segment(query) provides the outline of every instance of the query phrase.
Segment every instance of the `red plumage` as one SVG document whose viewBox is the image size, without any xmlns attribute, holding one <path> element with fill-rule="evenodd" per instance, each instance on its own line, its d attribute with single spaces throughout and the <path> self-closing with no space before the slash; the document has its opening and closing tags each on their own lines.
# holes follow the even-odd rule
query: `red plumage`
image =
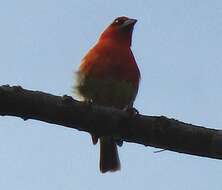
<svg viewBox="0 0 222 190">
<path fill-rule="evenodd" d="M 97 43 L 85 56 L 82 61 L 78 72 L 76 89 L 79 95 L 86 101 L 90 101 L 96 104 L 106 106 L 114 107 L 120 109 L 131 108 L 132 106 L 138 91 L 140 76 L 139 70 L 132 52 L 130 48 L 131 44 L 133 28 L 136 21 L 135 19 L 131 19 L 127 17 L 117 17 L 101 35 Z M 114 171 L 120 169 L 120 165 L 116 143 L 113 137 L 102 137 L 100 140 L 100 168 L 101 172 Z M 96 142 L 95 135 L 94 137 L 94 142 Z"/>
</svg>

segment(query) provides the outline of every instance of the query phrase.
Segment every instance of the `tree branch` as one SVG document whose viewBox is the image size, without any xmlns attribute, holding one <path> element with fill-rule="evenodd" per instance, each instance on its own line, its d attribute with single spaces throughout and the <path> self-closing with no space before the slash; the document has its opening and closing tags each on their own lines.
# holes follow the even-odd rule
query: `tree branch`
<svg viewBox="0 0 222 190">
<path fill-rule="evenodd" d="M 56 96 L 42 92 L 26 90 L 18 86 L 10 87 L 9 85 L 0 86 L 0 116 L 14 116 L 23 118 L 24 120 L 29 119 L 34 119 L 84 131 L 96 134 L 98 137 L 106 135 L 112 135 L 118 139 L 129 142 L 142 144 L 146 146 L 151 146 L 183 153 L 219 159 L 222 159 L 222 131 L 184 123 L 174 119 L 170 119 L 163 116 L 147 116 L 138 114 L 132 117 L 126 112 L 112 108 L 108 108 L 79 102 L 68 96 Z"/>
</svg>

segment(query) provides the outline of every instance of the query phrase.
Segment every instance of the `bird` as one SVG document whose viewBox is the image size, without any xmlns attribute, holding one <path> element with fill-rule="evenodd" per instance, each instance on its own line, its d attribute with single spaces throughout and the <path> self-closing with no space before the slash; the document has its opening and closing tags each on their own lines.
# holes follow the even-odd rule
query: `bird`
<svg viewBox="0 0 222 190">
<path fill-rule="evenodd" d="M 75 90 L 78 96 L 85 101 L 93 104 L 125 110 L 133 108 L 133 104 L 139 89 L 140 76 L 140 72 L 134 56 L 131 49 L 133 28 L 138 20 L 124 16 L 120 16 L 115 19 L 101 34 L 95 45 L 86 53 L 81 62 L 78 70 L 76 73 L 76 81 Z M 117 143 L 113 136 L 104 136 L 99 138 L 100 142 L 100 160 L 99 164 L 101 173 L 110 172 L 114 172 L 121 169 L 118 152 Z M 95 134 L 91 134 L 92 138 L 93 144 L 97 144 L 98 138 Z"/>
</svg>

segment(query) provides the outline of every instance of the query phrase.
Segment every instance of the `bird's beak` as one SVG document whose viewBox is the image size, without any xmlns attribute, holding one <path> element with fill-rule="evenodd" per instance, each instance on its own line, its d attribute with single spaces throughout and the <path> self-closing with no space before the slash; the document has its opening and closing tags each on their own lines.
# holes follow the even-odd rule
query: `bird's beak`
<svg viewBox="0 0 222 190">
<path fill-rule="evenodd" d="M 125 21 L 122 25 L 124 27 L 134 26 L 136 24 L 137 20 L 135 19 L 129 19 Z"/>
</svg>

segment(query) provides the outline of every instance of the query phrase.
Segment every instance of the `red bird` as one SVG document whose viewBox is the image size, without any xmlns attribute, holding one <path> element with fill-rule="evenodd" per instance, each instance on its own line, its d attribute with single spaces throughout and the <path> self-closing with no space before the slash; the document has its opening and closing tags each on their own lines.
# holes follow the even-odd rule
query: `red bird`
<svg viewBox="0 0 222 190">
<path fill-rule="evenodd" d="M 82 60 L 79 70 L 77 73 L 77 81 L 76 90 L 79 95 L 85 100 L 99 105 L 118 108 L 119 109 L 127 109 L 133 107 L 133 103 L 137 94 L 140 80 L 140 73 L 131 49 L 132 34 L 134 26 L 137 20 L 122 16 L 115 19 L 105 30 L 101 35 L 95 46 L 91 49 L 89 51 Z M 103 174 L 108 171 L 115 171 L 120 169 L 120 164 L 116 142 L 112 136 L 105 136 L 100 138 L 100 170 Z M 92 135 L 93 143 L 96 144 L 98 140 L 94 135 Z"/>
</svg>

